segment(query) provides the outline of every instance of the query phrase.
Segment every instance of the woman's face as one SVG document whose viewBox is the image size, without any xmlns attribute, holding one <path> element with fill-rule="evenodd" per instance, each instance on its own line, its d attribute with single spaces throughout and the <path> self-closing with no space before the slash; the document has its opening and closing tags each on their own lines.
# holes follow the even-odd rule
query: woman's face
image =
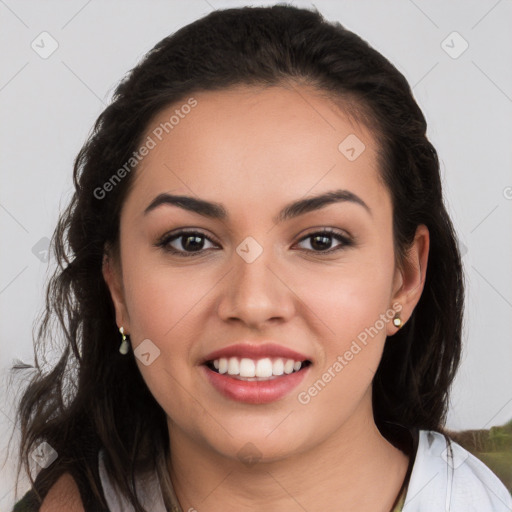
<svg viewBox="0 0 512 512">
<path fill-rule="evenodd" d="M 316 447 L 338 433 L 361 429 L 371 418 L 371 382 L 380 360 L 386 337 L 397 332 L 392 320 L 397 309 L 406 321 L 421 293 L 429 233 L 420 237 L 411 260 L 424 263 L 406 275 L 395 266 L 392 233 L 392 207 L 389 192 L 380 181 L 374 136 L 363 126 L 351 121 L 330 101 L 306 86 L 261 88 L 242 87 L 216 92 L 201 92 L 161 112 L 152 122 L 143 139 L 150 149 L 137 168 L 134 184 L 122 208 L 120 229 L 122 273 L 104 272 L 116 305 L 117 321 L 129 335 L 138 366 L 148 387 L 167 414 L 171 437 L 235 459 L 254 453 L 268 461 Z"/>
</svg>

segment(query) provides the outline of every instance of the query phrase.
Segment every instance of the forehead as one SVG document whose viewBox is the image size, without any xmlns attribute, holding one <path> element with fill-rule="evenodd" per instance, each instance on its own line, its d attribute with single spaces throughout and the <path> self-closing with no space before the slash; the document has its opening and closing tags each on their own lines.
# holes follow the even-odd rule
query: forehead
<svg viewBox="0 0 512 512">
<path fill-rule="evenodd" d="M 143 208 L 156 195 L 162 192 L 178 193 L 216 200 L 229 197 L 233 203 L 246 206 L 286 202 L 307 195 L 341 187 L 366 197 L 369 202 L 378 201 L 382 191 L 377 164 L 377 144 L 370 130 L 340 109 L 333 101 L 312 88 L 297 85 L 290 87 L 275 86 L 271 87 L 238 86 L 227 90 L 198 92 L 160 111 L 147 127 L 143 140 L 151 139 L 153 147 L 140 163 L 136 171 L 136 178 L 129 201 Z"/>
</svg>

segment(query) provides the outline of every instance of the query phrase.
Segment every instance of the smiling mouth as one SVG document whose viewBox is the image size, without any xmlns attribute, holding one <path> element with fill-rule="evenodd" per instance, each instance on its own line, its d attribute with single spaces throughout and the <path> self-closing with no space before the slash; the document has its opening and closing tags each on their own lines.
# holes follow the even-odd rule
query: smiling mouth
<svg viewBox="0 0 512 512">
<path fill-rule="evenodd" d="M 310 360 L 299 361 L 294 359 L 274 357 L 254 359 L 248 358 L 230 357 L 207 361 L 205 364 L 211 371 L 237 380 L 248 381 L 259 381 L 272 380 L 299 372 L 312 364 Z"/>
</svg>

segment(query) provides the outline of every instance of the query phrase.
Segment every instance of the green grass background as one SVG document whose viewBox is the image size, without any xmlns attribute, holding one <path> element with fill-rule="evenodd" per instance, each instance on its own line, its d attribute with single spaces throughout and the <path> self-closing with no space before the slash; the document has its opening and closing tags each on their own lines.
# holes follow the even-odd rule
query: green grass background
<svg viewBox="0 0 512 512">
<path fill-rule="evenodd" d="M 446 431 L 449 436 L 456 442 L 479 459 L 485 464 L 497 475 L 512 494 L 512 419 L 504 425 L 500 426 L 494 426 L 489 429 L 458 431 Z"/>
</svg>

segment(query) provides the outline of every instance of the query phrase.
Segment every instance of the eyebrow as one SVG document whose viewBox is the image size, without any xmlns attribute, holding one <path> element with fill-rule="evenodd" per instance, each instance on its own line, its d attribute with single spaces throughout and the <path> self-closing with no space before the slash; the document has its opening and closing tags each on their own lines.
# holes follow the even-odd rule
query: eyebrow
<svg viewBox="0 0 512 512">
<path fill-rule="evenodd" d="M 293 202 L 287 205 L 272 219 L 275 224 L 297 217 L 306 213 L 320 209 L 334 203 L 348 202 L 362 206 L 372 216 L 371 209 L 360 197 L 347 190 L 338 190 L 330 191 L 317 196 L 310 197 Z M 225 220 L 229 217 L 225 208 L 222 204 L 188 196 L 174 195 L 163 193 L 155 197 L 152 202 L 148 205 L 144 211 L 144 215 L 146 215 L 160 206 L 166 204 L 173 205 L 209 218 L 221 220 Z"/>
</svg>

